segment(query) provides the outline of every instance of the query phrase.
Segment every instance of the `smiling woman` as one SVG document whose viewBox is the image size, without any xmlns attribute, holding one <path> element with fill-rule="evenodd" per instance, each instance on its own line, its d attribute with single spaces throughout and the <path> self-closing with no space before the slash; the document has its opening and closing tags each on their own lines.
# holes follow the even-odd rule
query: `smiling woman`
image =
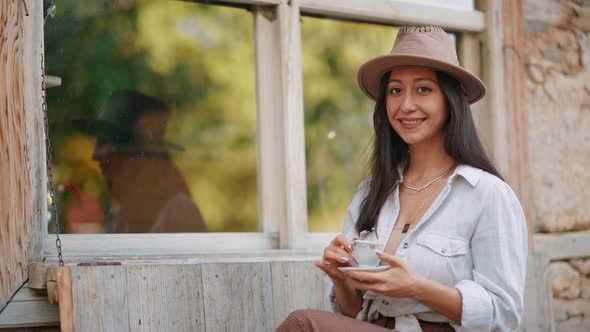
<svg viewBox="0 0 590 332">
<path fill-rule="evenodd" d="M 478 137 L 469 106 L 484 96 L 485 87 L 481 80 L 459 65 L 453 43 L 447 33 L 439 27 L 421 26 L 400 28 L 391 54 L 374 58 L 359 68 L 358 81 L 362 91 L 376 102 L 373 114 L 375 135 L 369 175 L 359 186 L 346 214 L 343 234 L 338 236 L 325 248 L 323 258 L 315 264 L 326 273 L 332 281 L 328 293 L 333 313 L 307 310 L 293 312 L 277 331 L 336 331 L 346 328 L 357 331 L 386 331 L 392 328 L 401 332 L 430 331 L 512 331 L 518 329 L 522 315 L 527 249 L 527 232 L 525 218 L 518 199 L 486 154 Z M 353 255 L 353 241 L 356 237 L 385 246 L 385 250 L 375 252 L 385 270 L 341 269 L 357 265 Z"/>
</svg>

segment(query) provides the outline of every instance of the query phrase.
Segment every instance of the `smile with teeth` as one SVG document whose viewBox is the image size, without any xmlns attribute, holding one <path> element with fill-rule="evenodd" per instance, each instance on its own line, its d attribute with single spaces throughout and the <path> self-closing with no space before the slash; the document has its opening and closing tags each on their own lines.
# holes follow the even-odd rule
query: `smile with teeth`
<svg viewBox="0 0 590 332">
<path fill-rule="evenodd" d="M 415 119 L 413 120 L 400 120 L 401 123 L 405 125 L 416 125 L 424 121 L 424 119 Z"/>
</svg>

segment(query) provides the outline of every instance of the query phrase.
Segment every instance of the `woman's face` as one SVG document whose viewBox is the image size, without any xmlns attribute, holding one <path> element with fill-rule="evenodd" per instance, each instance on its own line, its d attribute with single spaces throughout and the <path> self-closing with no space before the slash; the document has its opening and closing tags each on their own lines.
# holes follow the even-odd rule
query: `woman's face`
<svg viewBox="0 0 590 332">
<path fill-rule="evenodd" d="M 401 138 L 409 145 L 426 143 L 444 139 L 444 128 L 448 115 L 445 97 L 439 85 L 435 71 L 429 69 L 417 67 L 408 67 L 391 70 L 386 92 L 386 103 L 388 118 L 391 125 Z"/>
</svg>

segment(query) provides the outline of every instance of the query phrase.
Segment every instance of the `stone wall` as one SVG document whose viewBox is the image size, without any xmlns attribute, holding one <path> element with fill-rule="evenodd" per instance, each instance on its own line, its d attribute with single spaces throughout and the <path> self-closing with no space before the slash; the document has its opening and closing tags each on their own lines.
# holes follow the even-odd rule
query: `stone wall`
<svg viewBox="0 0 590 332">
<path fill-rule="evenodd" d="M 553 313 L 556 326 L 556 331 L 590 331 L 590 258 L 584 259 L 573 259 L 569 261 L 561 261 L 551 263 L 549 272 L 552 283 L 552 287 L 554 299 L 553 304 Z"/>
<path fill-rule="evenodd" d="M 533 214 L 536 232 L 555 233 L 590 229 L 590 0 L 524 0 L 525 61 L 526 65 L 527 105 L 529 112 L 529 148 L 533 198 Z M 567 261 L 553 262 L 550 266 L 550 275 L 554 296 L 554 316 L 557 331 L 590 331 L 590 258 L 578 258 Z"/>
</svg>

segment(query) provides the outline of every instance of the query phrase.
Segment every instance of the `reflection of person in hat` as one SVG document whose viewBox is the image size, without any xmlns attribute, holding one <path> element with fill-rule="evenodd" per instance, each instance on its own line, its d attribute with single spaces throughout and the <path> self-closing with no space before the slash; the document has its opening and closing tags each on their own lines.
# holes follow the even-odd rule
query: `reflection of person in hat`
<svg viewBox="0 0 590 332">
<path fill-rule="evenodd" d="M 373 115 L 375 135 L 369 176 L 359 187 L 346 214 L 343 234 L 336 237 L 325 249 L 323 258 L 315 264 L 331 278 L 329 300 L 334 313 L 308 310 L 293 312 L 276 331 L 335 331 L 343 329 L 361 331 L 452 331 L 518 331 L 522 315 L 527 246 L 526 224 L 520 203 L 486 154 L 478 137 L 469 106 L 484 96 L 485 87 L 482 81 L 459 65 L 454 45 L 447 33 L 438 27 L 401 27 L 390 54 L 374 58 L 361 66 L 358 73 L 358 81 L 362 91 L 376 102 Z M 375 252 L 384 267 L 376 268 L 359 267 L 354 254 L 354 237 L 376 242 L 386 249 Z"/>
<path fill-rule="evenodd" d="M 100 114 L 95 118 L 74 119 L 73 123 L 79 129 L 96 137 L 97 141 L 92 158 L 98 161 L 111 195 L 117 206 L 111 210 L 107 224 L 107 230 L 118 233 L 177 232 L 206 232 L 206 226 L 197 205 L 193 202 L 186 182 L 171 158 L 169 150 L 184 150 L 180 145 L 169 142 L 164 139 L 169 113 L 166 105 L 156 99 L 135 91 L 124 90 L 114 92 L 107 100 Z"/>
</svg>

